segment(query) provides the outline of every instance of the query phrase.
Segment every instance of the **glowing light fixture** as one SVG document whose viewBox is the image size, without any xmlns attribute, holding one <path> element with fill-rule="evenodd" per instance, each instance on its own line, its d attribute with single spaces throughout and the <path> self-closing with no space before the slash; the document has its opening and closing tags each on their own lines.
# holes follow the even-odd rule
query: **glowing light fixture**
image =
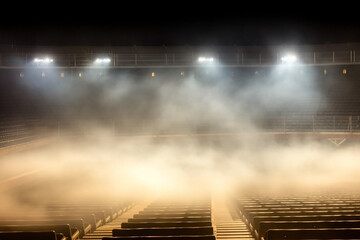
<svg viewBox="0 0 360 240">
<path fill-rule="evenodd" d="M 198 60 L 199 63 L 213 63 L 214 62 L 214 58 L 212 57 L 199 57 Z"/>
<path fill-rule="evenodd" d="M 110 58 L 95 58 L 97 59 L 93 62 L 96 64 L 108 64 L 112 61 L 111 60 Z"/>
<path fill-rule="evenodd" d="M 282 57 L 281 58 L 282 63 L 289 64 L 295 63 L 297 61 L 297 57 L 295 55 L 291 54 L 288 54 Z"/>
<path fill-rule="evenodd" d="M 47 58 L 34 58 L 34 63 L 41 64 L 49 64 L 54 62 L 55 61 L 51 58 L 45 57 Z"/>
<path fill-rule="evenodd" d="M 155 72 L 152 72 L 151 76 L 154 77 L 155 77 Z"/>
</svg>

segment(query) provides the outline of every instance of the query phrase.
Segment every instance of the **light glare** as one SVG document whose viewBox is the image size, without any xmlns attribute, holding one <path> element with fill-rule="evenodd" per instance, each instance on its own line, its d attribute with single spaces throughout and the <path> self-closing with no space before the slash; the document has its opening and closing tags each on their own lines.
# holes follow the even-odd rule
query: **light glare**
<svg viewBox="0 0 360 240">
<path fill-rule="evenodd" d="M 210 63 L 214 62 L 214 58 L 212 57 L 199 57 L 198 60 L 199 63 Z"/>
<path fill-rule="evenodd" d="M 45 64 L 49 64 L 53 62 L 54 60 L 52 58 L 48 58 L 48 57 L 46 58 L 35 58 L 34 61 L 36 63 L 40 63 L 40 64 L 44 63 Z"/>
<path fill-rule="evenodd" d="M 297 58 L 295 55 L 291 54 L 288 54 L 282 57 L 281 58 L 282 63 L 292 63 L 296 62 Z"/>
<path fill-rule="evenodd" d="M 111 59 L 109 58 L 98 58 L 95 60 L 95 64 L 107 64 L 111 62 Z"/>
</svg>

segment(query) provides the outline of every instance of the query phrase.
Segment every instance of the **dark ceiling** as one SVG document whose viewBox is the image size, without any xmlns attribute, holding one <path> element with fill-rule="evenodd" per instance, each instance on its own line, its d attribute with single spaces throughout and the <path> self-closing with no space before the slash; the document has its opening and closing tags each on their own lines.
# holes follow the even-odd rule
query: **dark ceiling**
<svg viewBox="0 0 360 240">
<path fill-rule="evenodd" d="M 276 6 L 265 5 L 260 1 L 247 6 L 237 5 L 233 2 L 221 4 L 212 2 L 204 6 L 183 2 L 170 2 L 166 5 L 146 3 L 140 1 L 129 7 L 124 7 L 120 5 L 107 5 L 101 2 L 87 3 L 87 8 L 73 8 L 56 5 L 49 11 L 44 8 L 39 8 L 34 11 L 28 11 L 23 9 L 10 17 L 2 17 L 0 25 L 0 44 L 51 45 L 257 45 L 280 44 L 316 44 L 354 42 L 360 42 L 360 25 L 355 14 L 351 13 L 350 8 L 333 7 L 339 12 L 335 14 L 324 8 L 315 9 L 305 2 L 301 2 L 302 7 L 297 6 L 298 2 L 289 2 L 287 8 Z M 340 13 L 346 13 L 345 17 Z"/>
</svg>

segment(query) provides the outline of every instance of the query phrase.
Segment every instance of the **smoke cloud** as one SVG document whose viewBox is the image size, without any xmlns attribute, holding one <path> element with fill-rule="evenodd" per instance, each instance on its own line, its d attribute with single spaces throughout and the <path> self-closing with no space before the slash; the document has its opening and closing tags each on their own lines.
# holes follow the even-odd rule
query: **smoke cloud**
<svg viewBox="0 0 360 240">
<path fill-rule="evenodd" d="M 259 120 L 295 109 L 300 112 L 314 113 L 320 108 L 319 104 L 304 104 L 322 98 L 323 94 L 311 68 L 281 66 L 274 69 L 261 68 L 260 70 L 252 68 L 246 70 L 215 68 L 202 68 L 195 71 L 187 71 L 182 75 L 178 72 L 162 70 L 155 71 L 155 78 L 147 70 L 136 76 L 131 72 L 114 72 L 106 69 L 93 72 L 83 72 L 83 78 L 77 78 L 75 74 L 61 82 L 41 80 L 43 84 L 31 85 L 32 81 L 22 82 L 22 88 L 29 92 L 37 92 L 43 102 L 51 105 L 59 125 L 52 131 L 57 137 L 57 143 L 36 150 L 23 152 L 2 157 L 0 172 L 2 193 L 0 197 L 0 215 L 5 216 L 12 211 L 19 212 L 33 208 L 34 204 L 40 208 L 48 202 L 57 201 L 106 201 L 134 199 L 152 199 L 163 196 L 182 196 L 218 194 L 232 195 L 239 192 L 262 193 L 300 193 L 317 191 L 354 190 L 358 187 L 357 173 L 360 166 L 357 158 L 359 151 L 356 145 L 346 145 L 338 149 L 329 142 L 290 139 L 283 143 L 270 138 L 255 137 L 244 133 L 263 132 Z M 6 187 L 14 183 L 14 175 L 23 180 L 26 174 L 28 181 L 18 182 L 16 186 Z M 225 134 L 240 134 L 233 136 Z"/>
</svg>

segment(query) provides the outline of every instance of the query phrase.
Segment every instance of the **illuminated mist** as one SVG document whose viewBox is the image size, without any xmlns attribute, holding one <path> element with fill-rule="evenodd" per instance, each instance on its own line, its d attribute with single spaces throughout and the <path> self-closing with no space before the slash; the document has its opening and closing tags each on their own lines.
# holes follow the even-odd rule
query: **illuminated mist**
<svg viewBox="0 0 360 240">
<path fill-rule="evenodd" d="M 272 193 L 291 192 L 296 193 L 332 190 L 355 190 L 359 182 L 357 177 L 360 164 L 357 157 L 360 153 L 356 145 L 338 148 L 322 142 L 290 140 L 285 143 L 268 138 L 239 136 L 207 138 L 207 134 L 246 133 L 262 131 L 258 123 L 261 118 L 270 114 L 275 115 L 294 109 L 315 113 L 320 106 L 316 104 L 310 105 L 305 103 L 324 98 L 318 87 L 315 74 L 311 68 L 281 66 L 277 68 L 250 69 L 239 73 L 237 69 L 206 68 L 180 76 L 180 72 L 157 71 L 154 79 L 146 70 L 141 77 L 125 72 L 113 72 L 109 70 L 101 70 L 101 75 L 97 72 L 83 72 L 84 77 L 48 81 L 31 78 L 21 83 L 28 92 L 36 93 L 48 104 L 53 106 L 52 114 L 58 119 L 60 130 L 55 128 L 53 132 L 57 139 L 55 143 L 35 150 L 2 156 L 0 172 L 1 194 L 0 215 L 6 215 L 11 211 L 38 211 L 44 203 L 55 201 L 93 201 L 139 199 L 152 199 L 163 196 L 186 196 L 216 193 L 227 195 L 236 192 Z M 32 174 L 18 178 L 23 180 L 15 181 L 11 178 L 28 172 Z"/>
</svg>

